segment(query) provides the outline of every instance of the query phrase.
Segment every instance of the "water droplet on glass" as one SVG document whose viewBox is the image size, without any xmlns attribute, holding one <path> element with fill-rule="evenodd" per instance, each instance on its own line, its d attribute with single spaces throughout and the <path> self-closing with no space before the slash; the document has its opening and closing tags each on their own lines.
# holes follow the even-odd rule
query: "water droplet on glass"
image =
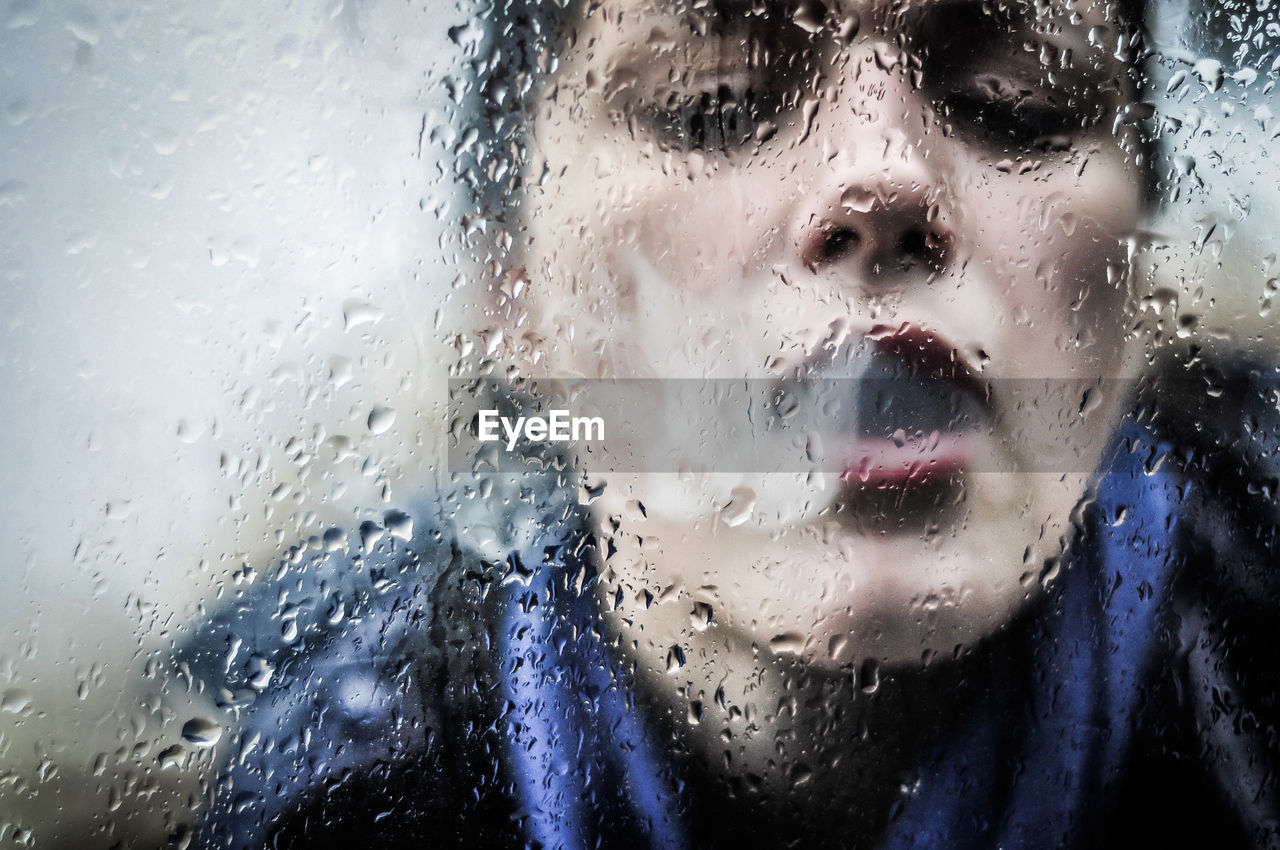
<svg viewBox="0 0 1280 850">
<path fill-rule="evenodd" d="M 0 699 L 0 711 L 18 714 L 26 712 L 31 708 L 33 697 L 29 692 L 21 688 L 11 688 L 4 691 Z"/>
<path fill-rule="evenodd" d="M 187 721 L 182 728 L 182 738 L 189 743 L 201 748 L 210 747 L 217 743 L 222 734 L 222 728 L 220 724 L 210 718 L 196 717 Z"/>
<path fill-rule="evenodd" d="M 394 410 L 390 408 L 381 406 L 377 406 L 372 409 L 368 417 L 367 424 L 370 431 L 375 434 L 381 434 L 387 431 L 391 427 L 395 420 L 396 414 Z"/>
<path fill-rule="evenodd" d="M 880 674 L 878 662 L 873 659 L 868 659 L 863 662 L 860 668 L 858 676 L 858 683 L 861 690 L 865 693 L 871 694 L 878 690 L 880 683 Z"/>
</svg>

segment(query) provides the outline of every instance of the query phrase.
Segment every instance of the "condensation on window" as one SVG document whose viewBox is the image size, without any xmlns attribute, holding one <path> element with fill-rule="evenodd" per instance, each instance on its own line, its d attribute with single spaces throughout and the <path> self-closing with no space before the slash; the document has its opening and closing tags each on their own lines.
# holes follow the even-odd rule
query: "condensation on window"
<svg viewBox="0 0 1280 850">
<path fill-rule="evenodd" d="M 336 1 L 311 7 L 14 1 L 0 12 L 0 207 L 9 587 L 0 607 L 0 847 L 603 846 L 1272 846 L 1278 839 L 1275 636 L 1280 414 L 1277 347 L 1280 20 L 1270 1 L 828 2 L 684 0 L 417 2 Z"/>
</svg>

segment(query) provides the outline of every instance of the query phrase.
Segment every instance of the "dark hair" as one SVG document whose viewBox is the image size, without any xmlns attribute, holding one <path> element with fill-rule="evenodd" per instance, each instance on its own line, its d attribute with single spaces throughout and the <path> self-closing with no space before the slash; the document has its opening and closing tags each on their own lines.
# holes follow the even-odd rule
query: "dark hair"
<svg viewBox="0 0 1280 850">
<path fill-rule="evenodd" d="M 559 55 L 575 36 L 578 23 L 600 6 L 600 0 L 491 0 L 480 12 L 485 31 L 468 66 L 468 86 L 462 101 L 464 113 L 471 119 L 465 133 L 471 139 L 457 159 L 458 176 L 473 200 L 473 220 L 489 231 L 486 248 L 499 263 L 505 259 L 513 227 L 518 227 L 522 177 L 525 164 L 525 133 L 542 85 L 555 70 Z M 1149 204 L 1158 194 L 1154 154 L 1156 146 L 1150 127 L 1154 109 L 1142 103 L 1142 94 L 1149 89 L 1146 0 L 1113 0 L 1112 16 L 1121 22 L 1136 96 L 1117 116 L 1118 125 L 1134 125 L 1137 150 L 1131 150 Z"/>
<path fill-rule="evenodd" d="M 555 72 L 558 58 L 574 29 L 571 23 L 583 13 L 582 0 L 492 0 L 479 11 L 485 30 L 468 64 L 466 88 L 460 104 L 468 122 L 461 133 L 464 140 L 456 165 L 458 179 L 471 197 L 472 218 L 488 231 L 487 248 L 500 263 L 510 241 L 492 230 L 507 230 L 517 222 L 525 157 L 526 129 L 543 82 Z"/>
</svg>

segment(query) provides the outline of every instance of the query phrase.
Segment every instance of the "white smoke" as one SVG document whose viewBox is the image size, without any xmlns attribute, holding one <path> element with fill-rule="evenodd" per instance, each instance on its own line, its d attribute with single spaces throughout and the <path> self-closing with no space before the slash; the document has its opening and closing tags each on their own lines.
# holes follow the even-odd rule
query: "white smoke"
<svg viewBox="0 0 1280 850">
<path fill-rule="evenodd" d="M 672 470 L 644 473 L 640 484 L 648 511 L 685 521 L 716 518 L 730 526 L 750 525 L 766 532 L 808 522 L 831 504 L 840 489 L 839 473 L 826 464 L 820 434 L 797 427 L 782 428 L 770 409 L 781 375 L 767 368 L 753 320 L 756 305 L 751 298 L 726 296 L 724 289 L 683 287 L 662 274 L 648 257 L 635 250 L 620 263 L 635 294 L 635 311 L 612 320 L 630 325 L 623 343 L 610 346 L 607 374 L 652 379 L 642 397 L 648 408 L 621 412 L 645 427 L 628 430 L 643 435 L 619 454 L 634 459 L 637 470 Z M 869 364 L 865 357 L 852 360 L 839 371 L 852 391 Z M 838 325 L 820 347 L 834 353 L 852 336 L 848 327 Z M 842 398 L 846 417 L 856 418 L 856 396 Z M 604 291 L 616 291 L 616 281 L 597 281 Z"/>
</svg>

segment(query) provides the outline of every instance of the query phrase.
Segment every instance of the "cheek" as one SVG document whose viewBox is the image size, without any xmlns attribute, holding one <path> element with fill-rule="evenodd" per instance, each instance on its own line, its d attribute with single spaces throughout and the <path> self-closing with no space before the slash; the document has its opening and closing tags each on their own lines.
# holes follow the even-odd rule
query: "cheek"
<svg viewBox="0 0 1280 850">
<path fill-rule="evenodd" d="M 1125 242 L 1138 224 L 1138 191 L 1127 176 L 1118 157 L 1093 157 L 1080 177 L 1071 167 L 1043 177 L 1003 175 L 970 192 L 972 262 L 990 270 L 991 282 L 1003 304 L 1001 315 L 1003 346 L 1013 369 L 1078 369 L 1112 362 L 1123 341 L 1127 290 Z"/>
<path fill-rule="evenodd" d="M 581 276 L 584 261 L 615 269 L 627 253 L 639 253 L 665 277 L 691 291 L 719 289 L 761 265 L 777 229 L 769 217 L 779 209 L 777 187 L 786 182 L 756 164 L 742 166 L 695 154 L 666 153 L 619 137 L 613 128 L 594 139 L 550 134 L 546 140 L 548 171 L 530 226 L 543 246 L 539 253 L 560 278 Z"/>
<path fill-rule="evenodd" d="M 723 297 L 751 278 L 760 240 L 743 227 L 746 198 L 759 196 L 746 188 L 747 178 L 740 171 L 714 167 L 696 157 L 654 155 L 601 138 L 592 142 L 552 137 L 544 143 L 556 156 L 547 155 L 549 176 L 531 197 L 535 199 L 528 216 L 531 249 L 526 259 L 534 279 L 528 306 L 553 349 L 548 362 L 592 374 L 606 362 L 614 369 L 643 374 L 659 365 L 658 353 L 697 363 L 697 348 L 725 349 L 729 342 L 708 338 L 715 327 L 740 336 L 741 316 L 729 309 L 743 300 Z M 691 328 L 671 319 L 682 315 L 706 316 L 696 341 L 687 338 Z M 750 209 L 746 218 L 760 218 Z"/>
<path fill-rule="evenodd" d="M 599 247 L 613 256 L 619 248 L 641 253 L 670 283 L 698 297 L 735 293 L 764 265 L 771 230 L 763 193 L 747 169 L 702 164 L 696 160 L 692 163 L 680 163 L 678 173 L 667 173 L 674 166 L 669 160 L 657 174 L 651 164 L 641 164 L 619 177 L 634 184 L 630 205 L 606 213 L 601 223 L 606 242 Z"/>
</svg>

